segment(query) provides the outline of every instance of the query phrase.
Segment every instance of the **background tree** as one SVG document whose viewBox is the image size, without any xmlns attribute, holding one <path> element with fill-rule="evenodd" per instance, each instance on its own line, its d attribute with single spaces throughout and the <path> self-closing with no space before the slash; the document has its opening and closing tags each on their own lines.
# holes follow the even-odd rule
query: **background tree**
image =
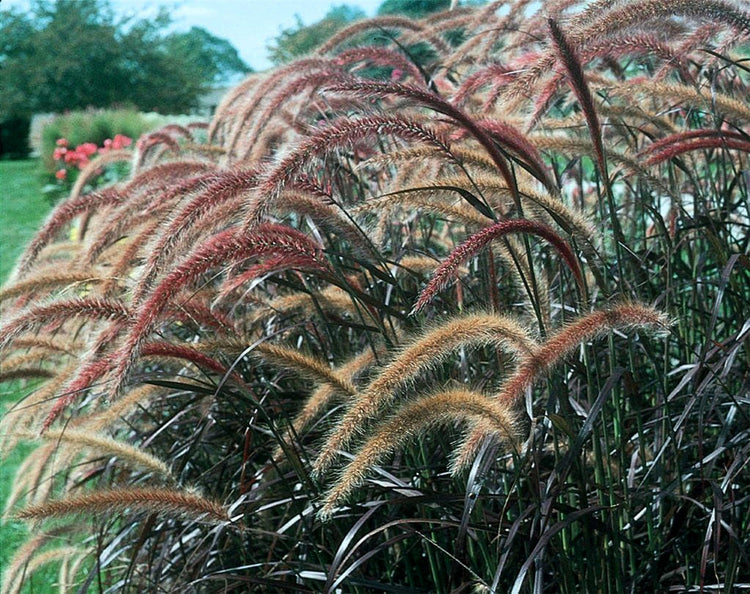
<svg viewBox="0 0 750 594">
<path fill-rule="evenodd" d="M 378 15 L 400 15 L 407 16 L 411 18 L 421 18 L 429 14 L 450 8 L 451 0 L 385 0 L 377 10 Z"/>
<path fill-rule="evenodd" d="M 234 46 L 227 40 L 213 35 L 205 29 L 193 26 L 189 31 L 173 33 L 165 38 L 164 47 L 168 56 L 181 56 L 185 59 L 188 66 L 192 67 L 194 75 L 201 81 L 207 82 L 213 85 L 223 85 L 231 83 L 237 74 L 245 74 L 250 71 L 249 67 L 243 62 Z"/>
<path fill-rule="evenodd" d="M 207 88 L 232 76 L 249 70 L 229 42 L 215 37 L 203 29 L 194 28 L 187 32 L 164 34 L 171 19 L 164 8 L 153 19 L 116 18 L 107 0 L 36 0 L 27 14 L 12 9 L 0 13 L 0 121 L 26 117 L 37 112 L 53 112 L 90 107 L 107 107 L 117 104 L 131 105 L 141 109 L 172 113 L 186 112 L 195 106 L 199 97 Z"/>
<path fill-rule="evenodd" d="M 331 8 L 323 19 L 311 25 L 305 26 L 297 15 L 296 18 L 297 22 L 295 27 L 283 30 L 268 47 L 270 61 L 275 65 L 284 64 L 309 53 L 349 23 L 367 16 L 360 8 L 347 5 L 339 5 Z"/>
<path fill-rule="evenodd" d="M 347 5 L 341 5 L 331 8 L 323 19 L 310 25 L 305 25 L 297 15 L 297 25 L 281 32 L 268 47 L 270 61 L 275 65 L 283 64 L 310 53 L 343 27 L 366 16 L 359 7 Z M 420 18 L 439 11 L 449 9 L 452 0 L 384 0 L 377 11 L 377 15 L 399 15 L 414 18 Z M 464 0 L 459 4 L 464 5 L 484 4 L 487 0 Z"/>
</svg>

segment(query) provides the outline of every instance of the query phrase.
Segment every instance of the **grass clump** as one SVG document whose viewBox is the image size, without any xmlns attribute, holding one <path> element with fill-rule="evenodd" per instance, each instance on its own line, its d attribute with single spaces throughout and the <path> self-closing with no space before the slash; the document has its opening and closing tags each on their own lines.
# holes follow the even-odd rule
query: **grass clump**
<svg viewBox="0 0 750 594">
<path fill-rule="evenodd" d="M 422 20 L 387 17 L 357 23 L 339 32 L 314 55 L 269 73 L 253 74 L 227 96 L 209 125 L 168 126 L 139 138 L 128 178 L 106 188 L 74 191 L 50 216 L 20 257 L 15 275 L 2 290 L 0 336 L 7 376 L 34 375 L 36 383 L 0 422 L 6 447 L 31 440 L 33 449 L 21 466 L 8 515 L 32 521 L 50 541 L 19 548 L 5 581 L 11 588 L 26 571 L 55 560 L 63 583 L 103 589 L 352 591 L 621 592 L 733 588 L 750 580 L 747 551 L 750 418 L 746 409 L 750 299 L 747 69 L 748 13 L 731 1 L 549 2 L 535 10 L 520 1 L 445 12 Z M 377 46 L 359 43 L 377 30 Z"/>
</svg>

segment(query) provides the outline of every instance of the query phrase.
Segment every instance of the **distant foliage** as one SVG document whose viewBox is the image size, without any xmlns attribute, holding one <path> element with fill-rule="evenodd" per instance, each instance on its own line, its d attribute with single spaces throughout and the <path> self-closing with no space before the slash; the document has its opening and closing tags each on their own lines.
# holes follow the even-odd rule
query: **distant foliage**
<svg viewBox="0 0 750 594">
<path fill-rule="evenodd" d="M 75 186 L 32 239 L 0 294 L 0 380 L 26 391 L 0 421 L 3 452 L 25 442 L 31 451 L 18 471 L 6 514 L 34 523 L 32 534 L 5 571 L 3 588 L 14 593 L 43 565 L 58 567 L 61 586 L 75 591 L 276 592 L 597 592 L 730 591 L 750 580 L 746 538 L 750 513 L 750 351 L 750 247 L 748 57 L 750 12 L 730 0 L 552 0 L 542 4 L 519 0 L 438 12 L 419 20 L 391 15 L 353 22 L 304 58 L 245 80 L 226 96 L 209 125 L 169 125 L 141 136 L 130 160 L 131 174 L 112 186 Z"/>
<path fill-rule="evenodd" d="M 52 155 L 59 139 L 63 138 L 67 140 L 69 146 L 75 146 L 90 142 L 102 147 L 107 139 L 113 140 L 117 133 L 135 139 L 152 129 L 160 127 L 164 123 L 147 117 L 143 114 L 132 110 L 121 110 L 107 109 L 101 110 L 72 111 L 53 117 L 42 129 L 42 144 L 40 148 L 46 164 L 50 171 L 54 170 Z"/>
<path fill-rule="evenodd" d="M 196 26 L 185 32 L 166 32 L 172 20 L 164 8 L 154 18 L 117 17 L 108 0 L 35 0 L 24 13 L 16 5 L 0 11 L 0 122 L 17 118 L 28 119 L 33 114 L 118 106 L 134 107 L 138 110 L 177 114 L 188 112 L 197 105 L 199 97 L 214 85 L 223 84 L 250 71 L 230 43 Z"/>
<path fill-rule="evenodd" d="M 384 0 L 378 9 L 378 15 L 402 15 L 413 18 L 422 18 L 432 13 L 438 12 L 449 8 L 451 4 L 451 0 Z"/>
<path fill-rule="evenodd" d="M 331 37 L 335 33 L 349 24 L 365 17 L 365 13 L 357 8 L 344 4 L 330 8 L 324 18 L 314 24 L 304 25 L 297 14 L 295 27 L 283 30 L 268 47 L 268 56 L 273 65 L 280 65 L 288 63 L 295 59 L 303 57 L 312 52 Z"/>
<path fill-rule="evenodd" d="M 97 187 L 110 185 L 126 177 L 129 173 L 129 164 L 132 155 L 128 149 L 132 144 L 132 138 L 118 133 L 113 138 L 106 138 L 100 147 L 91 142 L 85 142 L 76 146 L 72 145 L 63 137 L 57 139 L 55 148 L 52 153 L 55 171 L 54 175 L 55 183 L 46 185 L 43 190 L 52 199 L 60 193 L 68 193 L 79 184 L 82 191 L 91 191 Z"/>
<path fill-rule="evenodd" d="M 83 176 L 88 176 L 87 191 L 99 186 L 111 184 L 129 174 L 131 157 L 126 151 L 118 155 L 112 152 L 131 147 L 133 140 L 152 129 L 160 127 L 163 123 L 160 118 L 130 110 L 85 110 L 57 115 L 44 125 L 41 134 L 41 166 L 46 184 L 43 190 L 50 201 L 54 203 L 69 193 L 85 168 L 94 160 L 102 166 L 103 170 L 94 169 Z M 106 154 L 109 164 L 97 159 Z"/>
</svg>

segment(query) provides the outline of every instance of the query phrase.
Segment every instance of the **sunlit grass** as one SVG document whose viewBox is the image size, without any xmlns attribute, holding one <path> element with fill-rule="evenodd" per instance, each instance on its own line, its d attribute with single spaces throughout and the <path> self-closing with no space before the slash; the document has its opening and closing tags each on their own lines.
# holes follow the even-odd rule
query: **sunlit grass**
<svg viewBox="0 0 750 594">
<path fill-rule="evenodd" d="M 49 203 L 42 193 L 38 161 L 34 159 L 16 161 L 0 160 L 0 175 L 2 194 L 0 205 L 0 282 L 5 282 L 24 247 L 51 208 Z M 11 520 L 0 521 L 0 576 L 16 548 L 28 537 L 28 530 L 23 523 Z M 17 447 L 0 461 L 0 506 L 4 506 L 13 484 L 13 480 L 18 466 L 31 449 L 27 447 Z M 25 393 L 25 388 L 17 382 L 0 385 L 0 410 L 4 411 Z M 42 578 L 35 580 L 35 591 L 47 592 L 47 588 L 41 585 Z"/>
<path fill-rule="evenodd" d="M 10 273 L 16 260 L 50 209 L 50 204 L 42 192 L 38 161 L 34 159 L 16 161 L 0 160 L 0 187 L 2 191 L 0 206 L 0 282 L 4 282 Z"/>
</svg>

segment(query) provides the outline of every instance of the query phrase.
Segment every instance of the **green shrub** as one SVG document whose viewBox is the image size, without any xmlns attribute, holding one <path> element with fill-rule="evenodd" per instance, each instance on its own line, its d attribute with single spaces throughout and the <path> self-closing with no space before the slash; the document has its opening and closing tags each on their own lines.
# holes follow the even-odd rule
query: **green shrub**
<svg viewBox="0 0 750 594">
<path fill-rule="evenodd" d="M 60 204 L 25 250 L 15 279 L 0 292 L 2 374 L 42 382 L 0 421 L 6 449 L 23 440 L 35 446 L 18 473 L 10 503 L 14 516 L 37 524 L 34 538 L 17 552 L 4 580 L 9 589 L 47 561 L 62 559 L 60 578 L 81 590 L 368 592 L 631 592 L 731 590 L 750 581 L 747 540 L 750 518 L 750 415 L 747 408 L 750 379 L 750 224 L 747 47 L 750 13 L 724 0 L 635 0 L 532 3 L 519 1 L 434 15 L 417 22 L 389 16 L 355 24 L 335 35 L 314 57 L 248 79 L 227 96 L 208 127 L 169 125 L 138 140 L 130 177 L 110 188 L 74 195 Z M 386 30 L 377 47 L 350 47 L 352 38 Z M 428 45 L 415 65 L 405 47 Z"/>
<path fill-rule="evenodd" d="M 102 146 L 105 140 L 114 138 L 118 134 L 122 134 L 131 138 L 136 139 L 146 132 L 162 125 L 162 121 L 155 121 L 141 113 L 133 110 L 89 110 L 66 113 L 57 116 L 45 126 L 42 131 L 42 156 L 45 169 L 49 174 L 54 174 L 56 168 L 52 156 L 58 139 L 65 138 L 71 146 L 77 146 L 89 142 Z"/>
<path fill-rule="evenodd" d="M 113 149 L 132 147 L 132 142 L 148 131 L 153 130 L 170 122 L 185 120 L 185 116 L 164 116 L 154 113 L 141 113 L 129 110 L 90 110 L 83 112 L 74 112 L 54 117 L 50 122 L 43 125 L 41 136 L 42 142 L 43 190 L 48 200 L 54 203 L 69 192 L 78 178 L 80 170 L 87 164 Z M 129 160 L 120 160 L 104 159 L 101 172 L 93 176 L 83 190 L 88 191 L 121 179 L 130 172 Z M 80 159 L 67 160 L 57 153 L 61 150 L 67 151 L 69 157 L 79 155 Z"/>
</svg>

